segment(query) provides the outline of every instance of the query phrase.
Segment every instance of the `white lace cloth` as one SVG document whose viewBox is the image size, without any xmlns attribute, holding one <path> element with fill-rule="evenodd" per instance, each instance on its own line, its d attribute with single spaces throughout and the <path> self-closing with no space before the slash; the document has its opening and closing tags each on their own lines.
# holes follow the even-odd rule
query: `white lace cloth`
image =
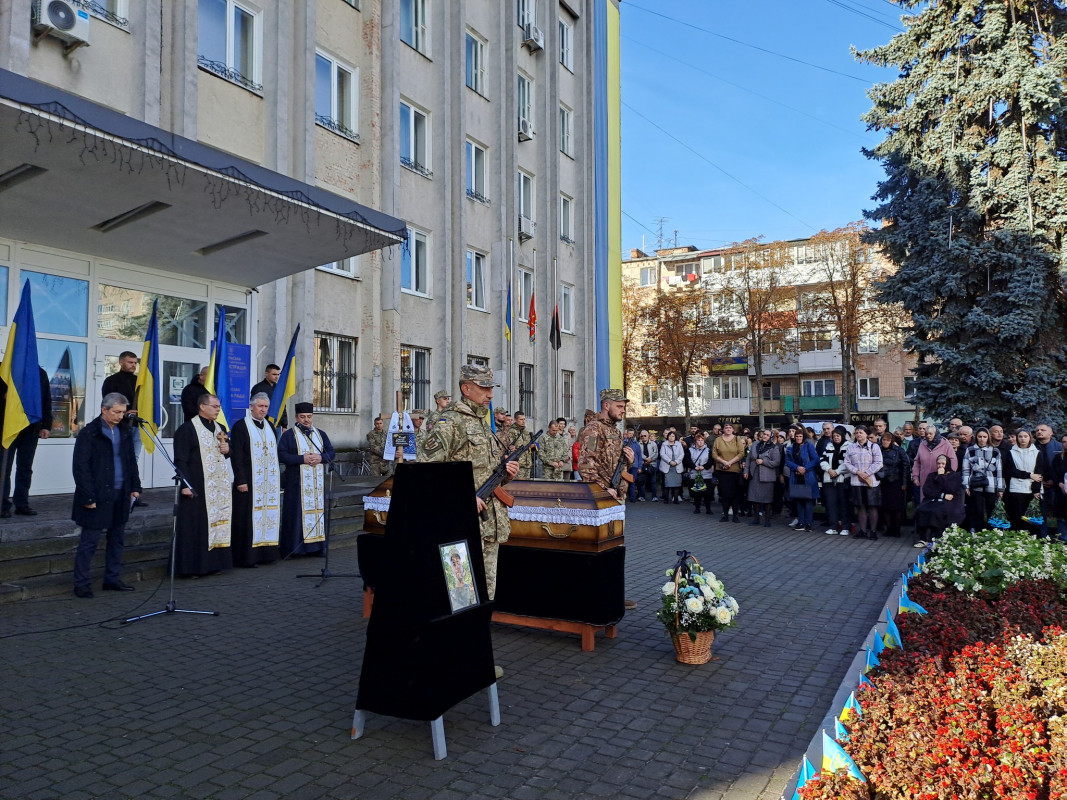
<svg viewBox="0 0 1067 800">
<path fill-rule="evenodd" d="M 531 522 L 541 522 L 551 524 L 569 524 L 597 526 L 616 521 L 625 521 L 625 507 L 621 505 L 612 506 L 599 509 L 586 509 L 552 506 L 548 507 L 540 506 L 521 506 L 517 505 L 509 509 L 509 518 L 516 521 Z"/>
<path fill-rule="evenodd" d="M 365 510 L 372 510 L 382 512 L 389 512 L 391 498 L 388 496 L 363 496 L 362 500 Z"/>
</svg>

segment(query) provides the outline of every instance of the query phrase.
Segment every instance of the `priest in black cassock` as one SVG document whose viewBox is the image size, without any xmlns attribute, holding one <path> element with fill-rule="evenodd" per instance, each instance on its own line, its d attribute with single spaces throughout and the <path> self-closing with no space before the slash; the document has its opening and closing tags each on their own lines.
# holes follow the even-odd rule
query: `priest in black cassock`
<svg viewBox="0 0 1067 800">
<path fill-rule="evenodd" d="M 325 466 L 334 460 L 335 454 L 331 442 L 324 432 L 313 426 L 313 403 L 302 402 L 295 405 L 295 426 L 284 432 L 278 444 L 279 460 L 285 465 L 283 514 L 279 545 L 281 558 L 303 554 L 321 554 L 328 524 L 325 493 Z"/>
<path fill-rule="evenodd" d="M 175 463 L 195 491 L 196 496 L 183 484 L 177 512 L 176 574 L 187 576 L 199 576 L 228 569 L 232 566 L 231 543 L 231 478 L 229 464 L 230 447 L 225 427 L 216 421 L 221 411 L 219 397 L 205 392 L 198 401 L 198 415 L 178 428 L 173 441 Z"/>
<path fill-rule="evenodd" d="M 265 392 L 252 394 L 246 417 L 234 422 L 231 429 L 230 446 L 230 462 L 234 475 L 232 510 L 231 544 L 234 567 L 256 568 L 260 563 L 271 563 L 277 560 L 280 516 L 280 469 L 277 450 L 277 435 L 267 416 L 271 399 Z"/>
</svg>

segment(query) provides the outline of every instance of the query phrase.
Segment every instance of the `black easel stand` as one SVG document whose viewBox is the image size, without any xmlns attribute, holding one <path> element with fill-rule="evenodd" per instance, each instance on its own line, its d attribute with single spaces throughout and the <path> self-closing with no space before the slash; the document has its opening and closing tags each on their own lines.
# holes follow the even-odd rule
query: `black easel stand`
<svg viewBox="0 0 1067 800">
<path fill-rule="evenodd" d="M 324 540 L 323 545 L 324 565 L 319 574 L 298 574 L 297 578 L 321 578 L 315 586 L 317 588 L 327 581 L 330 577 L 347 578 L 360 578 L 360 574 L 332 574 L 329 568 L 329 546 L 332 529 L 331 510 L 331 504 L 333 500 L 333 478 L 336 473 L 336 465 L 332 461 L 328 463 L 330 478 L 325 492 L 324 524 Z M 297 426 L 298 430 L 303 434 L 310 445 L 319 455 L 323 455 L 321 450 L 310 436 Z M 345 478 L 338 476 L 343 483 Z"/>
<path fill-rule="evenodd" d="M 180 471 L 162 443 L 156 435 L 150 431 L 148 432 L 167 461 L 175 471 L 174 479 L 175 489 L 174 502 L 172 516 L 172 536 L 169 581 L 169 598 L 164 608 L 161 610 L 142 615 L 124 619 L 121 624 L 126 624 L 164 614 L 175 613 L 183 613 L 218 616 L 218 611 L 180 609 L 176 607 L 174 596 L 177 526 L 177 517 L 181 486 L 183 485 L 191 491 L 196 498 L 196 493 L 187 479 Z"/>
</svg>

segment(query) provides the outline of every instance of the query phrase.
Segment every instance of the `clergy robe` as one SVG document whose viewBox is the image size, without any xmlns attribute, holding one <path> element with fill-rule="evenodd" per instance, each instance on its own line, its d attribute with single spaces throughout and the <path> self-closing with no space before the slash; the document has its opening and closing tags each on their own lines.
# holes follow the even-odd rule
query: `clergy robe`
<svg viewBox="0 0 1067 800">
<path fill-rule="evenodd" d="M 233 471 L 233 516 L 231 526 L 231 547 L 234 567 L 250 567 L 262 563 L 272 563 L 278 559 L 277 531 L 280 514 L 280 472 L 275 445 L 277 438 L 275 430 L 269 421 L 265 420 L 257 424 L 249 414 L 245 418 L 235 422 L 231 431 L 230 448 L 230 461 Z M 256 484 L 257 476 L 254 463 L 254 454 L 262 451 L 268 460 L 258 477 L 260 484 Z M 257 531 L 261 540 L 266 536 L 274 544 L 254 546 Z M 248 485 L 248 492 L 237 491 L 237 485 Z M 258 502 L 259 506 L 253 515 L 254 505 Z"/>
<path fill-rule="evenodd" d="M 192 498 L 179 494 L 177 516 L 177 533 L 175 571 L 179 575 L 203 575 L 232 568 L 231 547 L 210 547 L 211 531 L 209 526 L 206 488 L 211 488 L 212 497 L 219 503 L 224 496 L 227 507 L 231 501 L 231 486 L 228 469 L 216 475 L 210 487 L 205 487 L 205 472 L 197 430 L 194 426 L 197 420 L 214 436 L 225 427 L 221 425 L 198 416 L 178 427 L 173 440 L 175 464 L 189 482 L 197 496 Z M 229 538 L 228 524 L 225 530 L 216 530 L 216 538 L 222 533 L 227 542 Z"/>
<path fill-rule="evenodd" d="M 328 511 L 324 496 L 318 496 L 317 501 L 321 510 L 315 510 L 309 507 L 305 514 L 305 506 L 313 501 L 307 495 L 309 487 L 305 481 L 319 473 L 324 490 L 326 485 L 325 465 L 332 462 L 335 456 L 334 450 L 328 436 L 318 428 L 311 428 L 312 434 L 321 437 L 321 448 L 324 463 L 305 470 L 303 459 L 305 453 L 315 453 L 315 449 L 309 446 L 304 433 L 295 427 L 284 431 L 278 444 L 278 458 L 286 467 L 284 474 L 283 510 L 279 545 L 281 558 L 286 558 L 292 555 L 320 553 L 323 549 L 322 539 L 327 531 Z M 305 541 L 307 535 L 315 541 Z"/>
</svg>

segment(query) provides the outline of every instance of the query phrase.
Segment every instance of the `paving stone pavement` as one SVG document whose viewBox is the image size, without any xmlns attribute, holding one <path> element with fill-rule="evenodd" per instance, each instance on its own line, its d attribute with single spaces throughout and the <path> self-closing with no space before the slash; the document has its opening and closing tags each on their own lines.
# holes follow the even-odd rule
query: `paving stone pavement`
<svg viewBox="0 0 1067 800">
<path fill-rule="evenodd" d="M 780 517 L 771 529 L 719 522 L 719 516 L 693 515 L 691 506 L 641 503 L 628 506 L 626 593 L 639 604 L 620 624 L 616 640 L 598 638 L 595 652 L 583 653 L 576 636 L 493 625 L 496 660 L 507 672 L 499 685 L 502 725 L 490 728 L 484 693 L 462 702 L 444 716 L 449 758 L 434 762 L 428 724 L 369 715 L 364 739 L 349 739 L 367 625 L 360 615 L 361 580 L 335 577 L 320 587 L 296 574 L 320 571 L 321 559 L 307 559 L 176 583 L 178 608 L 218 610 L 219 617 L 171 614 L 123 626 L 116 620 L 164 607 L 167 585 L 137 584 L 137 593 L 98 592 L 95 599 L 55 598 L 4 605 L 0 633 L 0 796 L 9 800 L 207 798 L 214 800 L 494 799 L 541 800 L 606 797 L 711 800 L 777 800 L 826 711 L 856 650 L 877 619 L 894 580 L 915 555 L 909 540 L 883 539 L 876 542 L 790 531 Z M 717 636 L 712 664 L 692 667 L 676 663 L 669 639 L 654 616 L 666 570 L 684 547 L 721 578 L 742 607 L 738 626 Z M 354 547 L 333 553 L 332 572 L 356 572 Z"/>
</svg>

